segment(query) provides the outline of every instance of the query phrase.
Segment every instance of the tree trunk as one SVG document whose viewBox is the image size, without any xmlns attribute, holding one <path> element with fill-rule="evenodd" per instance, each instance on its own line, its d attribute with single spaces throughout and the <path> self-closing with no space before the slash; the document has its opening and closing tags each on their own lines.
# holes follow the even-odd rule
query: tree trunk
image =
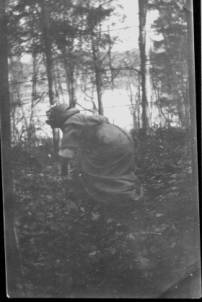
<svg viewBox="0 0 202 302">
<path fill-rule="evenodd" d="M 15 90 L 17 87 L 18 89 L 18 85 L 15 85 L 15 89 L 13 87 L 10 87 L 9 99 L 11 108 L 10 107 L 10 112 L 12 117 L 11 118 L 11 144 L 12 142 L 16 143 L 18 141 L 18 137 L 17 139 L 16 135 L 17 130 L 16 125 L 16 107 L 17 107 L 15 103 L 14 104 L 14 100 Z M 11 81 L 15 81 L 15 78 L 13 68 L 13 61 L 11 56 L 10 61 L 10 75 L 11 73 L 10 79 Z"/>
<path fill-rule="evenodd" d="M 3 199 L 4 221 L 4 234 L 5 238 L 4 243 L 5 249 L 6 271 L 6 281 L 7 297 L 19 297 L 19 291 L 18 286 L 21 278 L 22 278 L 20 262 L 20 258 L 19 251 L 17 247 L 17 242 L 15 234 L 15 197 L 13 192 L 13 188 L 11 164 L 11 141 L 10 108 L 9 94 L 8 75 L 8 56 L 7 33 L 7 22 L 5 12 L 5 0 L 1 0 L 0 3 L 0 67 L 1 70 L 0 75 L 0 88 L 1 110 L 1 119 L 2 141 L 2 165 L 3 187 Z"/>
<path fill-rule="evenodd" d="M 51 41 L 49 31 L 49 20 L 46 2 L 47 1 L 43 0 L 41 2 L 42 13 L 41 17 L 43 37 L 44 41 L 44 50 L 46 62 L 46 67 L 48 82 L 48 90 L 50 106 L 55 104 L 53 91 L 53 87 L 52 68 L 52 62 Z M 59 130 L 53 129 L 53 140 L 54 150 L 56 154 L 58 151 L 58 142 L 59 138 L 58 131 Z"/>
<path fill-rule="evenodd" d="M 97 52 L 95 46 L 95 41 L 93 39 L 93 34 L 92 32 L 91 41 L 91 46 L 93 58 L 94 69 L 95 75 L 95 79 L 96 89 L 98 105 L 98 112 L 100 115 L 104 115 L 104 110 L 102 102 L 102 90 L 101 77 L 101 73 L 97 56 Z"/>
<path fill-rule="evenodd" d="M 66 56 L 66 49 L 64 46 L 62 49 L 62 53 L 64 66 L 66 78 L 67 88 L 69 96 L 69 104 L 71 107 L 75 107 L 76 103 L 75 95 L 74 70 L 74 64 L 72 62 L 68 62 Z"/>
<path fill-rule="evenodd" d="M 197 148 L 197 142 L 196 119 L 196 104 L 195 81 L 195 71 L 194 48 L 194 41 L 193 14 L 193 1 L 189 0 L 187 0 L 186 3 L 186 11 L 187 21 L 188 33 L 187 37 L 188 49 L 187 55 L 188 55 L 187 59 L 188 63 L 188 77 L 189 91 L 190 113 L 190 123 L 191 129 L 190 134 L 192 157 L 192 171 L 193 179 L 194 195 L 198 194 L 196 193 L 198 189 L 198 181 Z"/>
<path fill-rule="evenodd" d="M 139 41 L 140 61 L 141 80 L 142 100 L 142 127 L 145 132 L 146 130 L 148 125 L 147 112 L 147 104 L 146 85 L 146 36 L 145 28 L 146 20 L 146 10 L 147 0 L 139 0 Z"/>
<path fill-rule="evenodd" d="M 112 45 L 110 37 L 110 28 L 108 25 L 108 32 L 109 40 L 108 53 L 109 65 L 111 76 L 111 86 L 113 90 L 114 88 L 114 76 L 113 71 L 112 56 Z"/>
<path fill-rule="evenodd" d="M 37 58 L 35 50 L 33 48 L 32 55 L 32 64 L 33 68 L 32 73 L 32 94 L 30 110 L 30 115 L 28 129 L 27 137 L 29 145 L 30 146 L 35 143 L 35 130 L 33 118 L 34 116 L 34 109 L 36 98 L 36 92 L 37 76 L 36 63 Z"/>
</svg>

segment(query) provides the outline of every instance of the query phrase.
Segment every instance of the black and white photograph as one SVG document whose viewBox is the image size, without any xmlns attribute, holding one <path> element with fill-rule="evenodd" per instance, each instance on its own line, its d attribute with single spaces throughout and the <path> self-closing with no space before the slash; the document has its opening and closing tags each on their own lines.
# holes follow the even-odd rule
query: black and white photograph
<svg viewBox="0 0 202 302">
<path fill-rule="evenodd" d="M 197 113 L 196 68 L 195 51 L 196 46 L 194 9 L 195 1 L 191 0 L 0 0 L 0 89 L 1 111 L 1 150 L 3 201 L 3 238 L 5 285 L 5 295 L 9 298 L 132 298 L 136 299 L 201 298 L 200 220 L 199 211 L 199 181 L 197 141 Z"/>
</svg>

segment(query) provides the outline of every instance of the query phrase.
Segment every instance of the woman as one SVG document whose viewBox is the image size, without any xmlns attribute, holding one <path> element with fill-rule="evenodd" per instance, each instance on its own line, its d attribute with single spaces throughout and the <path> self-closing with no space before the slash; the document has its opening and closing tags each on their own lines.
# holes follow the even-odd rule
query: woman
<svg viewBox="0 0 202 302">
<path fill-rule="evenodd" d="M 125 204 L 139 200 L 142 196 L 142 190 L 141 190 L 134 172 L 134 149 L 133 142 L 129 135 L 117 126 L 110 124 L 105 117 L 97 115 L 88 116 L 80 113 L 78 109 L 67 106 L 69 105 L 61 104 L 52 107 L 47 113 L 48 118 L 47 123 L 53 128 L 60 128 L 63 133 L 62 143 L 60 148 L 59 155 L 63 158 L 74 161 L 76 164 L 74 176 L 79 186 L 85 191 L 85 193 L 95 201 L 107 204 Z"/>
</svg>

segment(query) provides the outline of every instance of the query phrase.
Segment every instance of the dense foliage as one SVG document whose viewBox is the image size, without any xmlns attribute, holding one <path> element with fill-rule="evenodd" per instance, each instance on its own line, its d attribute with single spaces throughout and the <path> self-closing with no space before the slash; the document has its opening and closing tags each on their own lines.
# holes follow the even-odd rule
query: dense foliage
<svg viewBox="0 0 202 302">
<path fill-rule="evenodd" d="M 144 199 L 129 209 L 104 208 L 100 205 L 96 205 L 92 200 L 84 200 L 84 196 L 80 196 L 80 200 L 72 200 L 69 196 L 69 189 L 66 180 L 61 178 L 58 164 L 48 154 L 47 150 L 26 152 L 17 165 L 15 160 L 15 192 L 17 200 L 17 226 L 24 278 L 22 282 L 25 297 L 131 297 L 155 297 L 166 289 L 167 283 L 176 281 L 177 277 L 182 275 L 190 259 L 195 261 L 198 256 L 194 247 L 196 243 L 197 232 L 194 228 L 198 218 L 197 210 L 194 203 L 190 161 L 190 149 L 187 145 L 187 133 L 181 130 L 173 128 L 168 129 L 155 130 L 143 140 L 141 133 L 135 133 L 137 168 L 136 172 L 144 185 L 145 194 Z M 24 151 L 19 149 L 20 155 Z M 80 207 L 75 206 L 80 202 Z"/>
<path fill-rule="evenodd" d="M 178 116 L 179 122 L 182 127 L 188 127 L 190 122 L 189 112 L 188 87 L 188 53 L 187 20 L 185 10 L 185 0 L 173 1 L 174 0 L 165 1 L 151 1 L 149 3 L 149 9 L 155 9 L 159 12 L 159 16 L 151 27 L 160 35 L 158 39 L 154 40 L 154 48 L 150 51 L 152 80 L 153 88 L 156 94 L 156 101 L 158 104 L 163 119 L 165 119 L 165 124 L 169 124 L 172 123 L 174 114 Z"/>
</svg>

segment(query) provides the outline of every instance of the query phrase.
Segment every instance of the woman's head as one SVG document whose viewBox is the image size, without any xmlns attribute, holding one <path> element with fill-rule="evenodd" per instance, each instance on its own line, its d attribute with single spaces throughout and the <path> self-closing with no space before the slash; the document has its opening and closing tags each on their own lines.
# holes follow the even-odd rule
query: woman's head
<svg viewBox="0 0 202 302">
<path fill-rule="evenodd" d="M 48 119 L 47 119 L 46 123 L 50 125 L 53 128 L 61 128 L 64 122 L 68 116 L 68 112 L 71 108 L 69 105 L 65 104 L 56 104 L 52 106 L 51 107 L 46 113 Z"/>
</svg>

